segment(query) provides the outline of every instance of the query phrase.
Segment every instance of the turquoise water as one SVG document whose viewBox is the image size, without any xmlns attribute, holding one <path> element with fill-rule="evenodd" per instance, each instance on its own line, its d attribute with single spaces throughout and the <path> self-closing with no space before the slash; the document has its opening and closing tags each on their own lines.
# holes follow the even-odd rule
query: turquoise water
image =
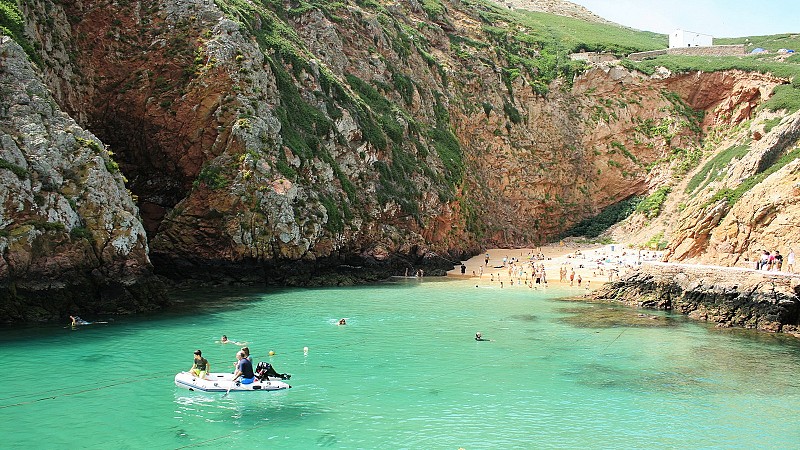
<svg viewBox="0 0 800 450">
<path fill-rule="evenodd" d="M 43 447 L 92 448 L 227 448 L 241 446 L 290 449 L 325 448 L 448 449 L 533 448 L 799 448 L 800 439 L 800 342 L 780 336 L 715 329 L 673 315 L 555 299 L 572 292 L 551 288 L 547 293 L 520 287 L 474 287 L 474 282 L 430 280 L 411 280 L 364 287 L 262 291 L 233 289 L 183 293 L 183 307 L 171 312 L 127 318 L 74 329 L 51 326 L 0 330 L 0 361 L 6 369 L 5 388 L 0 395 L 0 434 L 3 448 Z M 274 393 L 200 394 L 175 387 L 174 373 L 190 368 L 194 349 L 201 348 L 216 372 L 231 367 L 237 347 L 215 343 L 222 334 L 248 342 L 256 360 L 271 361 L 279 372 L 291 372 L 293 389 Z M 477 342 L 472 338 L 477 330 L 492 342 Z M 340 317 L 348 317 L 348 326 L 335 325 Z"/>
</svg>

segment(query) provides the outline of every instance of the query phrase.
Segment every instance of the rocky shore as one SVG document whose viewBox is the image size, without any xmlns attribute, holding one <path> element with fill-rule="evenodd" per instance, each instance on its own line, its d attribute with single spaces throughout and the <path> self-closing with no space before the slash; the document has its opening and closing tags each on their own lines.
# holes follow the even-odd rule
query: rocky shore
<svg viewBox="0 0 800 450">
<path fill-rule="evenodd" d="M 771 332 L 782 332 L 800 336 L 800 275 L 783 272 L 761 271 L 751 269 L 650 262 L 646 262 L 617 281 L 607 283 L 592 294 L 594 299 L 619 301 L 631 306 L 676 311 L 698 320 L 714 322 L 721 327 L 739 327 Z"/>
</svg>

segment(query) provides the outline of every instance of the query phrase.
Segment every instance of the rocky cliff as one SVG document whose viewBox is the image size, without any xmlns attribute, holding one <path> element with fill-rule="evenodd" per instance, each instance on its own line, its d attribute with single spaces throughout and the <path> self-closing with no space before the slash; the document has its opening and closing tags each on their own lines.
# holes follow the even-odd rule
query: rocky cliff
<svg viewBox="0 0 800 450">
<path fill-rule="evenodd" d="M 599 299 L 616 300 L 632 306 L 676 311 L 698 320 L 713 322 L 720 326 L 734 326 L 772 332 L 783 332 L 800 335 L 800 277 L 746 269 L 694 266 L 679 264 L 665 264 L 652 263 L 644 265 L 621 280 L 608 283 L 593 296 Z"/>
<path fill-rule="evenodd" d="M 97 147 L 114 149 L 114 158 L 139 208 L 129 223 L 111 225 L 114 232 L 140 236 L 136 267 L 147 267 L 147 247 L 155 271 L 177 281 L 192 279 L 214 282 L 269 282 L 283 284 L 348 283 L 379 278 L 422 267 L 430 274 L 442 273 L 461 257 L 486 247 L 528 245 L 545 241 L 610 205 L 674 183 L 674 175 L 693 165 L 707 131 L 740 125 L 783 79 L 756 73 L 734 72 L 642 75 L 614 64 L 589 68 L 565 57 L 570 50 L 587 49 L 585 42 L 566 49 L 522 12 L 479 0 L 407 2 L 371 1 L 192 0 L 141 2 L 32 0 L 21 4 L 27 32 L 41 57 L 40 72 L 57 106 L 98 137 Z M 26 221 L 13 207 L 4 210 L 6 236 Z M 25 136 L 25 126 L 3 131 L 10 136 Z"/>
<path fill-rule="evenodd" d="M 147 254 L 147 240 L 136 207 L 124 185 L 123 178 L 107 147 L 92 134 L 81 127 L 60 109 L 22 49 L 8 37 L 0 36 L 0 90 L 4 98 L 0 110 L 0 305 L 0 321 L 19 320 L 41 320 L 70 314 L 103 314 L 146 310 L 165 305 L 166 299 L 162 285 L 154 278 Z"/>
</svg>

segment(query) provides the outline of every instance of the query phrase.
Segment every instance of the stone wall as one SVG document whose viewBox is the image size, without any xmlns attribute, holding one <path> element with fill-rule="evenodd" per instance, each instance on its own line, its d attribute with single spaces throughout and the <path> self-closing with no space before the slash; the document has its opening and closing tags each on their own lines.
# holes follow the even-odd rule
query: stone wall
<svg viewBox="0 0 800 450">
<path fill-rule="evenodd" d="M 615 61 L 620 59 L 610 53 L 586 52 L 580 52 L 578 53 L 573 53 L 569 55 L 570 59 L 576 61 L 580 60 L 585 61 L 589 63 L 597 63 Z"/>
<path fill-rule="evenodd" d="M 595 299 L 619 301 L 631 306 L 676 311 L 698 320 L 714 322 L 723 327 L 737 327 L 757 329 L 762 331 L 791 333 L 800 336 L 800 275 L 781 272 L 758 271 L 751 269 L 660 263 L 646 263 L 617 282 L 608 283 L 594 294 Z"/>
<path fill-rule="evenodd" d="M 703 47 L 689 47 L 673 48 L 658 50 L 643 52 L 639 52 L 628 55 L 628 58 L 635 61 L 640 61 L 647 58 L 667 54 L 672 55 L 695 56 L 744 56 L 746 52 L 744 44 L 738 44 L 736 45 L 719 45 Z"/>
<path fill-rule="evenodd" d="M 667 54 L 672 55 L 699 56 L 741 56 L 746 54 L 744 43 L 737 45 L 717 45 L 705 47 L 693 47 L 671 48 L 667 49 Z"/>
<path fill-rule="evenodd" d="M 663 55 L 667 53 L 667 49 L 663 49 L 657 50 L 642 52 L 638 52 L 634 53 L 628 55 L 628 59 L 636 61 L 640 61 L 645 59 L 658 56 Z"/>
</svg>

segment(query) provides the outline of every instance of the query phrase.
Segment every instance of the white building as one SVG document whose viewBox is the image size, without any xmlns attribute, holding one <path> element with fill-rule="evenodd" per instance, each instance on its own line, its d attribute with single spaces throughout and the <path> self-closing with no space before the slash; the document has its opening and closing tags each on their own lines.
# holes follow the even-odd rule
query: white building
<svg viewBox="0 0 800 450">
<path fill-rule="evenodd" d="M 713 37 L 709 35 L 678 29 L 669 34 L 669 48 L 693 47 L 712 46 Z"/>
</svg>

